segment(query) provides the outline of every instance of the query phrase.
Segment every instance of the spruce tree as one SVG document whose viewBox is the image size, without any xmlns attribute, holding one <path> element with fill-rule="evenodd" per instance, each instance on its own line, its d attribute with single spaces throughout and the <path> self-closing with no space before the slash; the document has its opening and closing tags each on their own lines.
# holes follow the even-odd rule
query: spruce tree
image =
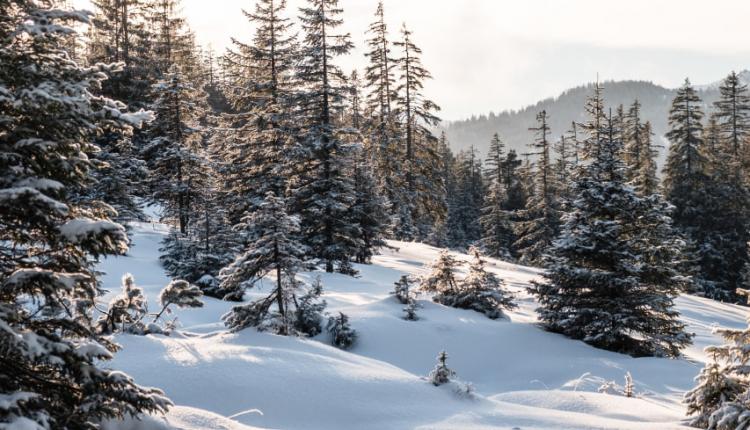
<svg viewBox="0 0 750 430">
<path fill-rule="evenodd" d="M 480 220 L 484 203 L 485 189 L 481 162 L 473 146 L 467 151 L 461 151 L 456 158 L 454 168 L 454 187 L 450 202 L 449 216 L 447 221 L 449 242 L 451 246 L 464 248 L 481 239 L 482 235 Z"/>
<path fill-rule="evenodd" d="M 637 167 L 638 170 L 632 172 L 632 177 L 630 184 L 638 192 L 640 196 L 646 196 L 656 194 L 659 190 L 659 179 L 657 175 L 657 164 L 656 159 L 658 155 L 658 151 L 653 143 L 653 135 L 651 122 L 647 121 L 643 127 L 642 135 L 644 140 L 639 155 L 639 161 L 630 168 Z"/>
<path fill-rule="evenodd" d="M 430 266 L 430 273 L 420 279 L 420 289 L 423 291 L 440 293 L 450 291 L 456 291 L 458 287 L 458 283 L 455 272 L 461 264 L 455 257 L 446 250 L 442 250 L 435 261 Z"/>
<path fill-rule="evenodd" d="M 303 235 L 306 243 L 311 249 L 311 255 L 320 260 L 327 272 L 333 272 L 336 265 L 346 267 L 351 259 L 362 247 L 359 228 L 347 214 L 356 199 L 353 182 L 349 173 L 354 154 L 354 146 L 347 141 L 352 129 L 342 127 L 335 118 L 342 110 L 347 90 L 342 72 L 334 63 L 335 58 L 348 53 L 352 47 L 348 34 L 336 34 L 334 30 L 342 24 L 340 17 L 342 10 L 338 5 L 338 0 L 308 0 L 308 6 L 300 9 L 302 25 L 305 34 L 301 49 L 301 59 L 297 67 L 296 77 L 304 88 L 297 100 L 298 107 L 296 115 L 304 157 L 297 175 L 294 179 L 294 209 L 301 214 Z"/>
<path fill-rule="evenodd" d="M 520 254 L 520 262 L 527 264 L 539 264 L 544 254 L 549 248 L 559 232 L 561 220 L 561 212 L 557 198 L 555 178 L 551 158 L 551 143 L 548 138 L 550 131 L 546 112 L 542 111 L 537 116 L 538 126 L 530 129 L 537 137 L 531 147 L 537 157 L 534 167 L 534 193 L 526 204 L 526 208 L 518 214 L 520 221 L 516 223 L 515 228 L 518 237 L 514 245 Z"/>
<path fill-rule="evenodd" d="M 666 203 L 638 197 L 625 182 L 625 167 L 621 157 L 622 146 L 611 117 L 600 125 L 602 130 L 589 129 L 587 133 L 587 163 L 578 168 L 573 193 L 577 198 L 573 201 L 561 235 L 550 251 L 544 281 L 535 284 L 530 290 L 537 295 L 541 306 L 538 310 L 543 325 L 548 329 L 602 348 L 639 356 L 646 355 L 676 356 L 691 341 L 673 306 L 673 300 L 681 287 L 682 278 L 676 270 L 677 257 L 682 250 L 669 221 L 669 207 Z M 592 118 L 588 124 L 595 124 L 598 119 Z M 598 90 L 594 97 L 602 97 Z M 595 110 L 591 115 L 600 116 Z"/>
<path fill-rule="evenodd" d="M 232 90 L 229 95 L 232 112 L 223 117 L 225 132 L 217 134 L 216 139 L 222 143 L 217 150 L 224 164 L 225 191 L 229 222 L 234 225 L 255 209 L 255 205 L 261 203 L 269 190 L 279 197 L 288 194 L 287 183 L 302 156 L 295 140 L 296 131 L 295 116 L 292 112 L 297 91 L 294 81 L 294 67 L 297 56 L 295 38 L 290 34 L 291 22 L 285 15 L 285 2 L 280 0 L 259 0 L 253 12 L 242 11 L 256 31 L 252 43 L 246 44 L 233 38 L 234 49 L 224 57 L 233 73 Z"/>
<path fill-rule="evenodd" d="M 733 156 L 743 162 L 737 167 L 744 167 L 748 158 L 746 152 L 747 141 L 750 136 L 750 98 L 747 85 L 742 84 L 737 74 L 732 71 L 719 87 L 720 97 L 714 104 L 718 118 L 722 140 L 726 141 Z"/>
<path fill-rule="evenodd" d="M 484 200 L 480 221 L 482 228 L 481 246 L 491 257 L 510 259 L 511 255 L 510 248 L 515 239 L 509 213 L 505 209 L 505 204 L 507 200 L 510 179 L 506 177 L 504 169 L 505 158 L 504 145 L 499 136 L 496 132 L 491 142 L 486 163 L 485 178 L 487 189 Z"/>
<path fill-rule="evenodd" d="M 365 72 L 365 83 L 367 90 L 366 101 L 367 109 L 370 113 L 366 132 L 370 145 L 370 156 L 373 160 L 375 173 L 382 191 L 389 201 L 393 203 L 401 203 L 399 191 L 403 164 L 403 150 L 400 146 L 399 132 L 393 110 L 394 104 L 397 99 L 395 73 L 397 62 L 392 53 L 384 11 L 383 3 L 379 0 L 375 15 L 375 21 L 370 24 L 367 33 L 371 37 L 366 41 L 368 49 L 365 55 L 369 60 Z M 401 204 L 391 206 L 392 211 L 399 209 Z"/>
<path fill-rule="evenodd" d="M 676 225 L 689 240 L 691 245 L 690 255 L 695 267 L 694 279 L 702 294 L 712 298 L 724 300 L 737 300 L 735 290 L 742 285 L 742 270 L 748 263 L 748 243 L 747 218 L 748 191 L 743 182 L 740 159 L 734 154 L 734 140 L 730 134 L 718 139 L 720 145 L 709 155 L 701 122 L 703 116 L 700 99 L 687 81 L 678 92 L 670 112 L 670 130 L 667 135 L 671 144 L 665 172 L 665 187 L 667 199 L 675 206 L 674 219 Z"/>
<path fill-rule="evenodd" d="M 198 121 L 202 113 L 202 104 L 205 94 L 195 89 L 185 78 L 178 66 L 174 66 L 154 88 L 158 96 L 154 106 L 155 120 L 150 127 L 150 132 L 153 137 L 142 153 L 150 162 L 150 175 L 147 181 L 152 198 L 162 205 L 164 216 L 170 220 L 175 220 L 181 234 L 186 235 L 195 210 L 195 201 L 204 196 L 208 183 L 208 165 L 202 146 L 202 135 Z"/>
<path fill-rule="evenodd" d="M 387 212 L 389 205 L 385 198 L 380 195 L 370 164 L 366 158 L 365 150 L 360 149 L 354 164 L 352 175 L 354 184 L 355 200 L 350 209 L 349 217 L 357 226 L 358 238 L 358 247 L 354 256 L 355 263 L 368 264 L 376 251 L 381 248 L 387 246 L 385 239 L 389 220 Z"/>
<path fill-rule="evenodd" d="M 128 243 L 124 228 L 108 219 L 114 213 L 109 206 L 85 197 L 92 165 L 89 155 L 98 150 L 92 141 L 104 128 L 128 130 L 144 120 L 144 115 L 130 115 L 122 103 L 93 95 L 112 68 L 105 65 L 90 68 L 82 67 L 70 59 L 65 46 L 67 37 L 76 33 L 70 26 L 88 20 L 84 12 L 52 9 L 49 2 L 15 0 L 0 3 L 0 101 L 0 327 L 0 395 L 5 399 L 0 406 L 0 422 L 7 428 L 70 429 L 97 429 L 103 420 L 166 411 L 170 403 L 159 390 L 140 387 L 128 376 L 101 366 L 120 348 L 111 339 L 97 334 L 92 321 L 95 301 L 101 292 L 93 263 L 96 258 L 125 253 Z"/>
<path fill-rule="evenodd" d="M 748 328 L 742 329 L 721 328 L 715 331 L 726 341 L 724 345 L 707 347 L 704 351 L 711 357 L 696 379 L 698 385 L 685 394 L 684 401 L 687 405 L 687 414 L 693 416 L 690 424 L 695 427 L 720 430 L 745 429 L 750 425 L 750 383 L 747 377 L 747 369 L 750 362 L 748 343 L 750 339 L 750 318 Z M 748 290 L 739 290 L 743 295 L 747 295 Z M 729 146 L 731 152 L 734 147 Z"/>
<path fill-rule="evenodd" d="M 268 296 L 245 305 L 236 306 L 222 318 L 231 330 L 241 330 L 248 327 L 256 327 L 262 330 L 271 330 L 278 334 L 289 335 L 294 333 L 294 309 L 297 295 L 300 285 L 295 275 L 306 266 L 304 257 L 308 249 L 298 241 L 299 229 L 299 219 L 286 213 L 286 202 L 269 190 L 263 202 L 259 204 L 257 210 L 246 217 L 243 224 L 238 225 L 236 229 L 243 232 L 248 239 L 248 245 L 232 264 L 221 271 L 221 290 L 228 295 L 227 299 L 241 300 L 245 290 L 254 286 L 268 274 L 275 274 L 274 287 Z M 276 304 L 276 313 L 269 310 Z"/>
<path fill-rule="evenodd" d="M 425 97 L 422 90 L 425 81 L 432 78 L 430 72 L 422 65 L 421 58 L 422 51 L 413 41 L 412 32 L 404 25 L 401 31 L 401 39 L 393 44 L 401 51 L 401 56 L 397 61 L 400 74 L 397 87 L 398 96 L 396 101 L 397 113 L 403 133 L 404 155 L 403 174 L 405 178 L 403 196 L 392 203 L 406 207 L 405 211 L 409 212 L 414 227 L 401 227 L 397 225 L 394 230 L 395 236 L 405 239 L 423 239 L 427 237 L 435 225 L 445 216 L 444 185 L 441 180 L 439 160 L 435 149 L 438 143 L 429 128 L 438 124 L 440 120 L 435 114 L 441 109 L 436 103 Z M 416 229 L 419 237 L 408 237 L 401 233 L 407 229 Z"/>
<path fill-rule="evenodd" d="M 503 310 L 512 309 L 516 307 L 510 294 L 504 290 L 504 282 L 493 274 L 485 269 L 486 262 L 476 248 L 472 248 L 469 252 L 473 257 L 468 274 L 458 285 L 456 289 L 449 289 L 441 292 L 433 297 L 434 301 L 443 305 L 463 309 L 470 309 L 484 314 L 491 319 L 496 319 L 504 316 Z"/>
<path fill-rule="evenodd" d="M 626 176 L 629 182 L 633 183 L 642 169 L 642 164 L 645 159 L 646 146 L 651 137 L 646 134 L 645 124 L 641 120 L 641 105 L 639 101 L 635 100 L 628 110 L 626 115 L 624 116 L 622 134 L 624 150 L 623 157 L 627 170 Z"/>
</svg>

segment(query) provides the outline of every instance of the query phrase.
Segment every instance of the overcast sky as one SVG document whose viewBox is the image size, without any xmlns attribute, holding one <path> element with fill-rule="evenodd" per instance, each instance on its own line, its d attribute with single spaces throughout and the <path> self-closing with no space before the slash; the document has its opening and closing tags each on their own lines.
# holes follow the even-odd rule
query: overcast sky
<svg viewBox="0 0 750 430">
<path fill-rule="evenodd" d="M 424 50 L 423 62 L 436 78 L 426 86 L 426 91 L 443 109 L 441 116 L 446 120 L 460 119 L 476 114 L 520 108 L 546 97 L 557 95 L 567 88 L 595 80 L 598 72 L 601 79 L 641 79 L 672 87 L 677 86 L 688 76 L 697 84 L 708 83 L 720 79 L 730 71 L 750 68 L 750 0 L 629 0 L 625 1 L 577 0 L 384 0 L 387 20 L 394 38 L 404 21 L 413 30 L 415 42 Z M 254 32 L 241 13 L 242 8 L 253 9 L 254 0 L 183 0 L 185 13 L 202 46 L 211 45 L 218 53 L 229 46 L 231 36 L 248 42 Z M 357 48 L 349 57 L 338 62 L 347 70 L 364 65 L 363 48 L 366 30 L 376 8 L 377 0 L 339 0 L 344 12 L 344 31 L 350 33 Z M 304 0 L 289 0 L 288 14 L 293 17 Z M 84 5 L 88 0 L 74 0 Z"/>
</svg>

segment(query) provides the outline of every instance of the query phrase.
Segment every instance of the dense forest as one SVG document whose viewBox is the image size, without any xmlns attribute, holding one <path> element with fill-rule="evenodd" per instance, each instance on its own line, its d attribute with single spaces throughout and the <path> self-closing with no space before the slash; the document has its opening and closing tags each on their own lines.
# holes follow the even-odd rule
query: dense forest
<svg viewBox="0 0 750 430">
<path fill-rule="evenodd" d="M 310 270 L 359 276 L 354 264 L 366 264 L 392 240 L 425 243 L 452 250 L 470 250 L 473 260 L 466 278 L 456 278 L 457 260 L 443 252 L 417 287 L 442 305 L 474 310 L 494 319 L 515 306 L 500 280 L 486 271 L 483 255 L 544 269 L 544 277 L 529 289 L 539 299 L 539 320 L 545 329 L 601 348 L 635 356 L 678 357 L 692 339 L 674 308 L 674 299 L 683 292 L 740 304 L 750 271 L 750 92 L 733 71 L 725 78 L 709 108 L 688 80 L 673 95 L 666 120 L 667 157 L 661 174 L 657 168 L 660 137 L 647 117 L 649 99 L 607 108 L 607 85 L 591 84 L 577 120 L 559 137 L 551 132 L 554 113 L 540 108 L 526 124 L 528 144 L 522 151 L 506 148 L 503 129 L 496 130 L 482 155 L 472 147 L 454 152 L 446 134 L 435 135 L 441 108 L 422 91 L 431 75 L 410 27 L 387 28 L 383 3 L 378 5 L 367 33 L 367 68 L 345 72 L 336 63 L 354 47 L 350 35 L 339 32 L 343 12 L 336 0 L 310 0 L 300 10 L 288 10 L 282 0 L 259 0 L 244 13 L 254 38 L 233 38 L 233 48 L 219 54 L 201 49 L 180 11 L 179 0 L 96 0 L 94 13 L 67 10 L 60 1 L 12 0 L 0 5 L 0 429 L 96 429 L 104 419 L 168 410 L 170 403 L 159 389 L 138 386 L 131 377 L 102 366 L 119 348 L 108 335 L 122 330 L 133 334 L 168 333 L 172 328 L 159 321 L 169 306 L 198 307 L 203 295 L 237 303 L 223 320 L 232 332 L 250 327 L 284 336 L 313 336 L 328 329 L 336 346 L 349 349 L 359 336 L 343 313 L 324 320 L 321 281 L 304 282 L 296 275 Z M 171 230 L 161 249 L 163 267 L 175 281 L 161 293 L 162 311 L 148 324 L 142 292 L 126 277 L 122 296 L 103 307 L 95 259 L 128 252 L 127 222 L 142 219 L 144 204 L 157 205 Z M 718 348 L 687 400 L 696 426 L 703 428 L 745 428 L 750 412 L 747 331 L 726 330 L 727 345 Z M 413 279 L 403 278 L 395 287 L 409 320 L 418 318 L 410 289 Z M 261 299 L 243 303 L 244 293 L 265 278 L 272 278 L 274 287 Z M 432 377 L 436 386 L 450 376 L 444 353 Z"/>
</svg>

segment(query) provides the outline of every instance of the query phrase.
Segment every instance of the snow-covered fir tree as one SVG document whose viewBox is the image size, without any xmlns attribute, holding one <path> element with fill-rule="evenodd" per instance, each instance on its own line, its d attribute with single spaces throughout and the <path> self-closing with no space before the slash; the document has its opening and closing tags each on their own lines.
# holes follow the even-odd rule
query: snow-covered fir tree
<svg viewBox="0 0 750 430">
<path fill-rule="evenodd" d="M 358 337 L 357 332 L 350 325 L 348 316 L 340 311 L 338 316 L 334 316 L 329 318 L 327 329 L 331 335 L 332 343 L 335 346 L 342 349 L 350 349 L 356 341 Z"/>
<path fill-rule="evenodd" d="M 452 194 L 448 198 L 449 212 L 447 222 L 449 242 L 451 246 L 464 248 L 481 239 L 482 235 L 482 227 L 480 223 L 485 193 L 482 165 L 473 146 L 469 150 L 460 152 L 457 156 L 454 163 Z"/>
<path fill-rule="evenodd" d="M 158 96 L 153 108 L 156 118 L 150 126 L 150 132 L 153 137 L 142 153 L 149 162 L 148 188 L 153 199 L 161 205 L 163 217 L 167 220 L 175 222 L 181 235 L 186 235 L 192 218 L 195 216 L 195 201 L 205 197 L 209 180 L 207 174 L 209 170 L 202 146 L 202 137 L 198 119 L 203 113 L 204 93 L 198 91 L 187 81 L 178 66 L 173 66 L 163 79 L 155 85 L 154 89 Z"/>
<path fill-rule="evenodd" d="M 368 139 L 369 155 L 373 162 L 373 169 L 379 185 L 384 195 L 390 202 L 401 204 L 399 190 L 402 181 L 403 151 L 399 137 L 399 130 L 393 110 L 397 97 L 396 92 L 395 70 L 397 63 L 393 55 L 389 39 L 383 3 L 379 1 L 374 20 L 370 25 L 367 32 L 369 37 L 366 42 L 368 50 L 365 54 L 368 60 L 364 75 L 366 90 L 366 106 L 369 113 L 364 132 Z M 389 212 L 393 218 L 401 206 L 392 205 Z"/>
<path fill-rule="evenodd" d="M 654 197 L 642 200 L 625 182 L 625 167 L 621 157 L 622 143 L 619 139 L 611 117 L 600 123 L 602 130 L 588 129 L 586 143 L 586 163 L 577 170 L 573 193 L 577 198 L 571 202 L 571 212 L 567 215 L 561 236 L 553 245 L 546 263 L 547 270 L 542 282 L 535 283 L 531 290 L 540 299 L 539 315 L 543 325 L 548 329 L 602 348 L 640 356 L 644 355 L 677 356 L 681 348 L 690 343 L 691 336 L 685 332 L 672 302 L 682 286 L 683 279 L 676 269 L 681 242 L 675 236 L 669 218 L 670 206 Z M 596 124 L 602 113 L 593 110 L 589 124 Z M 587 106 L 603 106 L 603 101 L 588 101 Z M 601 98 L 601 91 L 595 91 L 594 98 Z"/>
<path fill-rule="evenodd" d="M 306 293 L 299 297 L 296 303 L 295 318 L 294 326 L 298 332 L 311 337 L 316 335 L 322 332 L 323 324 L 323 313 L 327 304 L 326 301 L 321 299 L 323 289 L 320 277 L 316 277 Z"/>
<path fill-rule="evenodd" d="M 148 312 L 147 302 L 142 289 L 136 286 L 132 274 L 125 274 L 122 279 L 122 289 L 121 293 L 112 298 L 105 313 L 100 316 L 97 322 L 97 330 L 103 334 L 111 334 L 117 331 L 125 333 L 142 332 L 142 321 Z"/>
<path fill-rule="evenodd" d="M 299 221 L 297 217 L 286 213 L 286 201 L 269 191 L 264 200 L 255 211 L 246 217 L 243 224 L 239 224 L 236 229 L 247 237 L 248 243 L 245 250 L 236 259 L 233 263 L 221 271 L 221 290 L 232 300 L 241 300 L 245 290 L 254 286 L 269 274 L 275 275 L 274 287 L 269 295 L 252 303 L 235 307 L 223 317 L 227 326 L 233 330 L 239 330 L 249 327 L 256 327 L 262 330 L 270 330 L 283 335 L 293 334 L 294 312 L 294 305 L 300 284 L 295 275 L 306 266 L 304 259 L 308 249 L 299 242 Z M 270 312 L 275 304 L 276 312 Z"/>
<path fill-rule="evenodd" d="M 660 182 L 657 173 L 657 157 L 659 153 L 656 146 L 653 142 L 653 134 L 651 122 L 647 121 L 643 126 L 642 136 L 643 140 L 639 154 L 639 162 L 629 167 L 632 169 L 637 167 L 637 171 L 632 172 L 630 184 L 641 196 L 647 196 L 659 192 L 659 188 Z"/>
<path fill-rule="evenodd" d="M 394 283 L 394 289 L 392 293 L 397 300 L 402 304 L 408 304 L 411 300 L 412 296 L 411 287 L 411 278 L 407 275 L 402 275 L 397 282 Z"/>
<path fill-rule="evenodd" d="M 510 218 L 510 213 L 506 210 L 505 205 L 508 198 L 509 182 L 506 177 L 505 168 L 506 156 L 504 150 L 504 144 L 496 132 L 490 144 L 488 156 L 486 160 L 485 183 L 487 190 L 485 194 L 480 222 L 482 229 L 481 246 L 488 255 L 497 258 L 511 259 L 511 247 L 515 239 L 513 228 Z"/>
<path fill-rule="evenodd" d="M 234 48 L 224 58 L 232 74 L 231 89 L 228 96 L 233 111 L 223 117 L 223 130 L 215 136 L 216 146 L 225 170 L 224 183 L 225 205 L 231 225 L 237 224 L 263 201 L 267 192 L 272 191 L 278 198 L 287 195 L 287 183 L 301 157 L 294 138 L 297 127 L 293 113 L 292 101 L 298 91 L 294 79 L 294 66 L 297 58 L 296 41 L 291 31 L 291 20 L 285 16 L 286 2 L 279 0 L 261 0 L 256 3 L 254 11 L 244 13 L 250 23 L 255 29 L 255 35 L 250 45 L 233 38 Z"/>
<path fill-rule="evenodd" d="M 422 50 L 414 43 L 412 32 L 405 25 L 402 27 L 400 40 L 394 43 L 401 55 L 396 62 L 400 74 L 397 85 L 396 113 L 403 133 L 404 159 L 401 173 L 405 179 L 403 194 L 391 202 L 411 217 L 408 221 L 406 216 L 399 217 L 400 223 L 394 227 L 395 237 L 402 239 L 425 239 L 431 234 L 433 229 L 445 216 L 446 209 L 444 185 L 440 173 L 440 162 L 436 150 L 438 141 L 429 128 L 438 124 L 440 120 L 435 114 L 441 109 L 436 103 L 426 97 L 423 92 L 424 81 L 433 78 L 421 61 Z M 404 233 L 416 230 L 418 237 L 410 237 Z"/>
<path fill-rule="evenodd" d="M 159 298 L 159 302 L 161 309 L 154 317 L 154 321 L 158 321 L 165 312 L 171 312 L 169 307 L 176 306 L 179 308 L 194 308 L 203 307 L 203 303 L 201 299 L 203 295 L 202 291 L 198 287 L 183 280 L 172 280 L 160 293 Z"/>
<path fill-rule="evenodd" d="M 529 130 L 535 132 L 536 140 L 531 146 L 533 155 L 538 156 L 534 166 L 534 192 L 527 202 L 524 210 L 519 212 L 518 216 L 520 220 L 515 224 L 517 239 L 514 245 L 520 254 L 520 261 L 526 264 L 540 264 L 543 256 L 559 233 L 562 215 L 557 197 L 555 178 L 551 156 L 552 143 L 549 139 L 549 130 L 547 111 L 542 111 L 537 116 L 538 126 Z"/>
<path fill-rule="evenodd" d="M 697 385 L 685 395 L 684 401 L 687 405 L 687 414 L 692 417 L 690 424 L 695 427 L 713 430 L 723 430 L 746 429 L 750 424 L 750 381 L 747 370 L 750 363 L 750 355 L 748 346 L 750 341 L 750 318 L 746 329 L 735 329 L 721 328 L 714 331 L 726 340 L 724 345 L 710 346 L 704 350 L 711 357 L 696 379 Z M 748 290 L 741 290 L 747 296 Z"/>
<path fill-rule="evenodd" d="M 740 158 L 734 155 L 734 139 L 731 134 L 718 138 L 719 146 L 713 149 L 714 154 L 708 154 L 702 123 L 703 115 L 700 98 L 687 80 L 674 98 L 670 115 L 670 130 L 667 135 L 670 142 L 670 150 L 665 168 L 664 186 L 667 199 L 675 206 L 674 216 L 675 224 L 690 241 L 690 257 L 695 267 L 694 279 L 699 289 L 708 297 L 725 300 L 737 300 L 735 290 L 742 285 L 741 273 L 748 260 L 747 201 L 747 190 L 743 183 Z M 723 128 L 720 122 L 717 128 Z"/>
<path fill-rule="evenodd" d="M 456 278 L 456 271 L 461 264 L 449 251 L 443 249 L 435 261 L 430 265 L 430 273 L 420 279 L 420 289 L 423 291 L 439 293 L 449 291 L 456 291 L 458 287 L 458 282 Z"/>
<path fill-rule="evenodd" d="M 159 390 L 140 387 L 128 375 L 105 368 L 101 362 L 111 359 L 119 347 L 111 339 L 97 334 L 92 319 L 94 302 L 101 292 L 93 262 L 96 257 L 125 253 L 128 243 L 124 228 L 108 219 L 115 213 L 109 206 L 85 198 L 92 164 L 88 156 L 97 150 L 92 141 L 104 128 L 129 130 L 133 125 L 139 125 L 146 115 L 129 115 L 122 103 L 93 95 L 112 68 L 102 65 L 92 68 L 81 67 L 71 60 L 65 47 L 66 37 L 75 34 L 70 25 L 89 20 L 84 12 L 52 9 L 47 1 L 14 0 L 0 3 L 0 101 L 0 282 L 0 398 L 0 420 L 4 427 L 71 430 L 98 428 L 102 420 L 167 410 L 170 403 Z"/>
<path fill-rule="evenodd" d="M 738 75 L 733 71 L 727 76 L 719 87 L 720 97 L 714 104 L 722 140 L 726 142 L 734 158 L 738 158 L 741 162 L 736 166 L 744 169 L 747 165 L 748 157 L 746 153 L 747 142 L 750 137 L 750 94 L 748 94 L 748 86 L 742 83 Z"/>
<path fill-rule="evenodd" d="M 352 47 L 348 34 L 337 34 L 335 29 L 342 24 L 340 16 L 343 11 L 338 5 L 338 0 L 309 0 L 307 6 L 300 9 L 304 38 L 300 49 L 301 59 L 298 64 L 296 76 L 303 88 L 297 99 L 296 119 L 304 157 L 293 180 L 294 211 L 302 216 L 302 231 L 305 242 L 310 248 L 312 256 L 320 260 L 327 272 L 333 272 L 336 266 L 348 267 L 350 259 L 362 250 L 359 227 L 350 217 L 349 209 L 356 200 L 354 186 L 350 171 L 354 155 L 354 146 L 349 141 L 353 130 L 338 123 L 337 116 L 342 112 L 347 90 L 342 72 L 334 63 L 335 58 L 348 53 Z"/>
<path fill-rule="evenodd" d="M 358 148 L 352 171 L 354 186 L 355 199 L 350 209 L 349 217 L 357 226 L 358 238 L 358 247 L 353 258 L 357 263 L 364 264 L 370 263 L 373 254 L 380 248 L 387 246 L 385 239 L 389 222 L 388 212 L 389 204 L 385 198 L 379 194 L 379 190 L 365 151 Z"/>
<path fill-rule="evenodd" d="M 463 309 L 470 309 L 485 314 L 488 318 L 496 319 L 504 316 L 503 310 L 512 309 L 516 307 L 510 294 L 504 290 L 504 282 L 492 273 L 485 269 L 486 262 L 477 248 L 472 248 L 469 252 L 473 257 L 468 274 L 464 279 L 460 281 L 456 289 L 443 290 L 432 298 L 436 302 L 448 306 Z"/>
<path fill-rule="evenodd" d="M 433 385 L 438 386 L 448 383 L 457 374 L 453 370 L 447 367 L 447 359 L 448 357 L 446 351 L 442 351 L 437 358 L 438 362 L 436 366 L 430 373 L 428 376 L 428 379 Z"/>
</svg>

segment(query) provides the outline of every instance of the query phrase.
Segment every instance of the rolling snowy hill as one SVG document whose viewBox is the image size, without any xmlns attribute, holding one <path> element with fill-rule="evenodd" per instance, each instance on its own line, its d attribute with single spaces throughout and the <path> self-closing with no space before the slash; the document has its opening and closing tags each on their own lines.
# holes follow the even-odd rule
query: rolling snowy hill
<svg viewBox="0 0 750 430">
<path fill-rule="evenodd" d="M 521 306 L 505 320 L 493 321 L 478 313 L 439 306 L 422 297 L 419 322 L 403 321 L 402 306 L 389 294 L 395 281 L 404 273 L 419 274 L 437 255 L 438 249 L 419 244 L 392 242 L 399 250 L 384 250 L 371 266 L 356 266 L 362 275 L 357 279 L 337 274 L 305 273 L 305 278 L 321 275 L 330 311 L 344 310 L 361 337 L 350 352 L 331 347 L 325 333 L 313 339 L 286 338 L 247 330 L 237 334 L 226 332 L 219 317 L 233 305 L 206 297 L 204 308 L 174 312 L 182 329 L 170 337 L 118 335 L 117 341 L 124 347 L 111 365 L 132 374 L 140 384 L 161 387 L 176 404 L 168 416 L 171 425 L 183 429 L 450 429 L 684 429 L 683 392 L 691 388 L 705 358 L 702 348 L 719 340 L 710 333 L 714 325 L 744 327 L 747 309 L 689 296 L 679 298 L 678 307 L 697 340 L 682 359 L 635 358 L 600 350 L 537 328 L 534 301 L 523 288 L 538 276 L 537 270 L 490 259 L 490 269 L 504 278 Z M 100 264 L 105 288 L 116 292 L 123 272 L 131 272 L 154 306 L 159 290 L 169 281 L 158 264 L 158 249 L 167 229 L 161 224 L 138 223 L 133 225 L 134 244 L 127 257 L 107 259 Z M 442 349 L 449 353 L 448 365 L 475 388 L 472 397 L 457 393 L 454 386 L 435 387 L 424 380 Z M 622 384 L 626 372 L 633 374 L 637 398 L 596 392 L 606 380 Z"/>
</svg>

